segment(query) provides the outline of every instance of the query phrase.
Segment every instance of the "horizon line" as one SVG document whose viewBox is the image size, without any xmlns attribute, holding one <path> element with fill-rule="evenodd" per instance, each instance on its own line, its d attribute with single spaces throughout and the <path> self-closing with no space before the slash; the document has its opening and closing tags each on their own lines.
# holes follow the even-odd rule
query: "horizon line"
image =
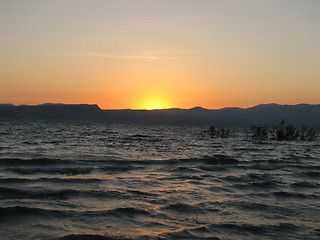
<svg viewBox="0 0 320 240">
<path fill-rule="evenodd" d="M 92 103 L 93 104 L 85 103 L 50 103 L 30 104 L 32 105 L 26 104 L 21 104 L 17 105 L 9 103 L 0 103 L 0 106 L 6 105 L 11 106 L 17 107 L 22 106 L 28 106 L 33 107 L 47 105 L 95 105 L 100 109 L 104 111 L 115 111 L 124 110 L 143 111 L 147 111 L 168 110 L 176 109 L 185 110 L 199 109 L 208 110 L 212 110 L 233 109 L 249 109 L 254 107 L 263 106 L 269 106 L 273 105 L 282 106 L 288 106 L 309 105 L 320 105 L 320 103 L 315 104 L 309 103 L 286 104 L 281 104 L 273 102 L 271 103 L 262 103 L 250 106 L 251 107 L 241 107 L 233 106 L 217 108 L 207 108 L 200 106 L 196 106 L 189 108 L 172 107 L 170 108 L 149 109 L 141 108 L 122 108 L 116 109 L 118 108 L 112 109 L 103 109 L 98 105 L 100 104 Z"/>
</svg>

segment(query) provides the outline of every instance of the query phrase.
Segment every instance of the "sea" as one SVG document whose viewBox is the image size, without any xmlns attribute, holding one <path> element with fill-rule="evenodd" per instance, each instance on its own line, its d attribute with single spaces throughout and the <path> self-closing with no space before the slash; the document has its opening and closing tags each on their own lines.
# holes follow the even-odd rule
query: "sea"
<svg viewBox="0 0 320 240">
<path fill-rule="evenodd" d="M 211 138 L 208 133 L 209 126 L 198 126 L 160 125 L 142 123 L 126 124 L 87 121 L 47 120 L 24 120 L 0 119 L 0 240 L 163 240 L 168 239 L 247 240 L 294 239 L 315 240 L 320 238 L 320 141 L 259 141 L 251 139 L 244 129 L 228 138 Z"/>
</svg>

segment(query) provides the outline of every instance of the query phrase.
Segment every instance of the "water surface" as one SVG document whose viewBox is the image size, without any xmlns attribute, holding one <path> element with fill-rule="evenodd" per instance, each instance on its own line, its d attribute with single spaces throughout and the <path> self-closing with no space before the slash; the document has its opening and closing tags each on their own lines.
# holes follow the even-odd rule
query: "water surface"
<svg viewBox="0 0 320 240">
<path fill-rule="evenodd" d="M 208 127 L 186 126 L 169 126 L 134 124 L 113 124 L 90 122 L 0 120 L 0 234 L 2 240 L 30 239 L 34 240 L 103 239 L 245 239 L 320 239 L 320 182 L 320 142 L 278 142 L 272 141 L 256 142 L 243 135 L 227 139 L 211 139 L 204 132 Z"/>
</svg>

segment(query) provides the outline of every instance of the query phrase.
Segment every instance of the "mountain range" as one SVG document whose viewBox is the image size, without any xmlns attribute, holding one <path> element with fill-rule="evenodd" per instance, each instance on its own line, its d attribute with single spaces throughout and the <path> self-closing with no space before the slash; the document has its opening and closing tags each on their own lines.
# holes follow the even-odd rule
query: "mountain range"
<svg viewBox="0 0 320 240">
<path fill-rule="evenodd" d="M 21 105 L 17 106 L 10 104 L 0 104 L 0 118 L 21 119 L 43 119 L 96 120 L 108 122 L 131 123 L 129 122 L 175 124 L 204 124 L 227 125 L 241 126 L 258 125 L 272 125 L 284 121 L 291 124 L 303 126 L 316 126 L 320 127 L 320 104 L 279 105 L 274 103 L 270 104 L 262 104 L 248 108 L 235 108 L 207 109 L 200 107 L 196 107 L 189 109 L 182 109 L 178 108 L 155 110 L 132 110 L 128 109 L 122 110 L 102 110 L 97 104 L 56 104 L 48 103 L 39 105 Z"/>
</svg>

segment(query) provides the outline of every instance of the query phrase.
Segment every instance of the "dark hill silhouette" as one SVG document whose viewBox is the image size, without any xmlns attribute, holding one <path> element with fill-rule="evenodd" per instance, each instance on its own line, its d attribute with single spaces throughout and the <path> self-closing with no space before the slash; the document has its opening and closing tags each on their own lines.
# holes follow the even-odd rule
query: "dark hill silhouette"
<svg viewBox="0 0 320 240">
<path fill-rule="evenodd" d="M 303 104 L 293 105 L 266 104 L 262 104 L 245 109 L 241 108 L 224 108 L 215 110 L 207 109 L 200 107 L 196 107 L 189 109 L 183 109 L 177 108 L 157 110 L 101 110 L 98 105 L 78 104 L 48 104 L 32 106 L 24 105 L 16 106 L 9 104 L 0 104 L 0 117 L 5 118 L 16 118 L 47 119 L 79 119 L 100 120 L 108 122 L 129 122 L 179 124 L 206 124 L 229 125 L 259 125 L 263 124 L 268 125 L 277 124 L 282 120 L 295 125 L 316 126 L 320 126 L 320 105 Z"/>
<path fill-rule="evenodd" d="M 49 103 L 33 106 L 25 105 L 15 106 L 11 105 L 4 108 L 0 106 L 0 117 L 26 118 L 32 118 L 55 119 L 92 119 L 103 118 L 103 112 L 98 105 L 78 104 L 54 104 Z"/>
</svg>

